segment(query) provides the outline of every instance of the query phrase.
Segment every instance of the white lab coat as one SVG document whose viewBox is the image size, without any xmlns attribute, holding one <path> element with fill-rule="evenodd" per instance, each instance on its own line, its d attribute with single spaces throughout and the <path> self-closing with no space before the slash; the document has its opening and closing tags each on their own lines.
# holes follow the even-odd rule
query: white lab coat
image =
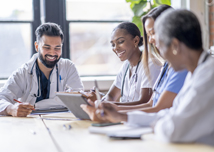
<svg viewBox="0 0 214 152">
<path fill-rule="evenodd" d="M 40 101 L 35 104 L 36 98 L 38 98 L 33 95 L 36 94 L 37 96 L 38 88 L 38 84 L 36 72 L 36 66 L 34 63 L 38 56 L 38 53 L 35 53 L 29 62 L 25 63 L 22 67 L 18 68 L 15 72 L 14 71 L 2 88 L 0 88 L 0 114 L 4 115 L 5 114 L 5 110 L 8 105 L 16 103 L 12 100 L 14 99 L 18 99 L 19 98 L 21 102 L 31 103 L 29 104 L 35 105 L 35 108 L 42 108 L 55 107 L 60 106 L 58 107 L 63 107 L 64 105 L 58 97 L 56 97 L 57 85 L 57 74 L 56 65 L 54 68 L 50 77 L 50 90 L 49 99 L 47 99 Z M 81 81 L 78 73 L 75 66 L 70 60 L 61 58 L 58 62 L 58 72 L 61 77 L 61 80 L 58 80 L 58 83 L 59 91 L 63 91 L 65 89 L 65 85 L 67 84 L 73 88 L 83 88 L 83 85 Z M 32 73 L 31 75 L 31 71 L 32 69 Z"/>
<path fill-rule="evenodd" d="M 158 139 L 165 141 L 172 142 L 198 142 L 207 144 L 214 145 L 214 92 L 213 94 L 214 86 L 214 71 L 213 67 L 214 63 L 214 58 L 210 57 L 203 63 L 202 62 L 206 54 L 207 53 L 203 52 L 200 57 L 198 65 L 193 74 L 189 72 L 184 83 L 183 87 L 176 97 L 173 102 L 173 106 L 169 109 L 164 109 L 157 113 L 147 113 L 138 111 L 129 113 L 128 116 L 128 125 L 148 126 L 157 121 L 155 126 L 154 131 Z"/>
</svg>

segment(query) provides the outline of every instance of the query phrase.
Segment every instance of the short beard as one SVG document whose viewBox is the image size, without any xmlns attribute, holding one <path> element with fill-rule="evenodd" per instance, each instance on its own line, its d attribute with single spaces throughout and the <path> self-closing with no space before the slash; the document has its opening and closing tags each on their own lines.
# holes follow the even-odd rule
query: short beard
<svg viewBox="0 0 214 152">
<path fill-rule="evenodd" d="M 54 56 L 46 54 L 45 57 L 49 56 L 54 57 L 56 57 L 57 60 L 56 60 L 52 62 L 46 60 L 46 58 L 43 58 L 42 54 L 41 53 L 39 49 L 39 58 L 43 65 L 47 67 L 48 68 L 54 68 L 54 67 L 60 59 L 61 57 L 61 56 L 58 58 L 58 55 L 54 55 Z"/>
</svg>

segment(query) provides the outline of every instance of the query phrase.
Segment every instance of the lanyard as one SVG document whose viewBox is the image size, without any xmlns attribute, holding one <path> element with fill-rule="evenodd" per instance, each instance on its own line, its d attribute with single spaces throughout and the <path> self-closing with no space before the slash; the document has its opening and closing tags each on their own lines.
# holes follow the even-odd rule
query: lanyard
<svg viewBox="0 0 214 152">
<path fill-rule="evenodd" d="M 157 83 L 155 85 L 153 91 L 156 92 L 158 87 L 159 87 L 160 84 L 164 75 L 167 71 L 168 70 L 168 66 L 169 66 L 167 62 L 166 61 L 163 67 L 163 69 Z"/>
<path fill-rule="evenodd" d="M 124 75 L 122 83 L 121 96 L 122 97 L 123 96 L 123 92 L 125 80 L 125 78 L 127 74 L 128 68 L 129 70 L 129 63 L 128 65 Z M 133 76 L 135 75 L 135 84 L 137 81 L 137 72 L 140 62 L 142 61 L 140 60 L 137 65 L 135 72 Z"/>
<path fill-rule="evenodd" d="M 168 64 L 169 63 L 165 62 L 163 69 L 161 73 L 161 75 L 159 79 L 158 78 L 158 82 L 154 85 L 154 87 L 153 91 L 156 92 L 157 92 L 157 88 L 158 88 L 162 80 L 162 79 L 168 68 Z M 209 56 L 209 54 L 207 53 L 202 62 L 203 63 L 206 61 Z"/>
</svg>

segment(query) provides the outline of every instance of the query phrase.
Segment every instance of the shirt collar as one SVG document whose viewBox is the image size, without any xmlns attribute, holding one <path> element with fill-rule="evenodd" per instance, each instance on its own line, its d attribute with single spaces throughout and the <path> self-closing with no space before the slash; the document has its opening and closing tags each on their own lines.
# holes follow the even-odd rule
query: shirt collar
<svg viewBox="0 0 214 152">
<path fill-rule="evenodd" d="M 209 52 L 203 51 L 202 52 L 199 58 L 197 66 L 201 64 L 204 60 L 206 56 L 208 53 Z"/>
</svg>

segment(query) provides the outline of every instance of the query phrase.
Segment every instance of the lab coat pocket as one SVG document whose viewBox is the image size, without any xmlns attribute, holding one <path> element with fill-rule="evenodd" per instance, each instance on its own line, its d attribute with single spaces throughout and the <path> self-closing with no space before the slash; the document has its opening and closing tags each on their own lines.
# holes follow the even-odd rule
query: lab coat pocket
<svg viewBox="0 0 214 152">
<path fill-rule="evenodd" d="M 65 87 L 64 80 L 60 80 L 59 89 L 59 91 L 65 91 Z"/>
</svg>

